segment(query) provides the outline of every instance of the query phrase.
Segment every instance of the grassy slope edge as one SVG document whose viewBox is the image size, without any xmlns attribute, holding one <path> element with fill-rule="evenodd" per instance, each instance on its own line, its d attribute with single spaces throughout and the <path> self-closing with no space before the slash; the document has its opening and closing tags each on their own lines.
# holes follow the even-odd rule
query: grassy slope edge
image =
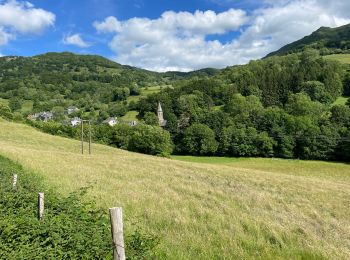
<svg viewBox="0 0 350 260">
<path fill-rule="evenodd" d="M 138 219 L 141 226 L 146 227 L 161 236 L 162 242 L 160 249 L 161 255 L 170 259 L 257 258 L 306 258 L 310 259 L 335 258 L 346 259 L 350 257 L 350 210 L 348 206 L 350 199 L 350 165 L 335 163 L 255 159 L 222 165 L 217 165 L 183 162 L 132 153 L 100 145 L 93 145 L 93 155 L 79 155 L 80 143 L 76 141 L 41 133 L 25 125 L 0 121 L 0 153 L 21 164 L 28 169 L 32 169 L 44 176 L 47 183 L 57 188 L 60 193 L 66 194 L 84 186 L 93 185 L 92 189 L 87 195 L 102 207 L 123 206 L 125 210 L 125 218 Z"/>
</svg>

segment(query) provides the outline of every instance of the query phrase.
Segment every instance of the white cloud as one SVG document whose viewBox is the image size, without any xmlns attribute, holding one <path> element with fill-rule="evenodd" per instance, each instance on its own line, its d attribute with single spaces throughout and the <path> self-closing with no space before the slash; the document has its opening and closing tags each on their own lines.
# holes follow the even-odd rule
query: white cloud
<svg viewBox="0 0 350 260">
<path fill-rule="evenodd" d="M 68 35 L 63 38 L 63 43 L 67 45 L 73 45 L 77 46 L 81 48 L 86 48 L 90 46 L 91 46 L 91 44 L 86 42 L 81 38 L 80 34 L 74 34 L 72 35 Z"/>
<path fill-rule="evenodd" d="M 55 15 L 52 13 L 39 8 L 35 8 L 34 5 L 28 2 L 24 2 L 13 0 L 6 1 L 0 1 L 0 45 L 8 44 L 8 41 L 15 38 L 17 34 L 40 34 L 47 28 L 54 25 L 55 19 Z"/>
<path fill-rule="evenodd" d="M 322 26 L 335 27 L 343 25 L 350 22 L 350 16 L 346 17 L 337 14 L 335 6 L 332 1 L 327 5 L 321 5 L 322 0 L 318 1 L 314 0 L 299 0 L 291 1 L 281 0 L 279 1 L 275 1 L 272 6 L 255 11 L 253 22 L 241 36 L 238 40 L 242 46 L 255 41 L 263 41 L 263 43 L 260 47 L 260 55 L 255 58 L 263 56 L 287 44 L 310 34 Z M 350 4 L 348 9 L 350 12 Z"/>
<path fill-rule="evenodd" d="M 95 21 L 93 24 L 97 31 L 103 33 L 119 32 L 121 29 L 121 25 L 120 23 L 115 17 L 111 16 L 109 17 L 107 17 L 103 22 L 99 22 Z"/>
<path fill-rule="evenodd" d="M 104 21 L 93 23 L 96 30 L 101 33 L 113 33 L 114 37 L 108 45 L 115 54 L 115 60 L 121 63 L 158 71 L 175 70 L 185 71 L 207 67 L 223 68 L 230 65 L 247 63 L 252 59 L 260 58 L 273 51 L 312 32 L 322 26 L 328 26 L 333 27 L 342 25 L 350 22 L 350 2 L 341 1 L 311 0 L 279 0 L 275 1 L 265 0 L 265 7 L 256 10 L 248 17 L 243 10 L 231 9 L 222 13 L 196 11 L 195 13 L 182 12 L 176 13 L 171 11 L 163 13 L 158 19 L 134 18 L 124 21 L 119 21 L 114 17 L 108 17 Z M 240 36 L 227 43 L 207 39 L 207 35 L 216 35 L 241 30 Z"/>
<path fill-rule="evenodd" d="M 244 11 L 240 10 L 231 9 L 225 12 L 217 14 L 212 11 L 201 12 L 197 11 L 193 14 L 186 12 L 182 12 L 176 13 L 171 11 L 163 13 L 160 18 L 153 20 L 145 18 L 133 18 L 126 21 L 119 21 L 114 17 L 109 17 L 101 22 L 95 22 L 94 25 L 98 32 L 112 32 L 116 33 L 109 45 L 112 50 L 117 54 L 116 60 L 121 63 L 137 66 L 160 71 L 169 70 L 190 70 L 194 68 L 202 67 L 205 64 L 216 67 L 222 64 L 221 58 L 215 54 L 223 48 L 218 41 L 206 41 L 205 37 L 210 34 L 223 34 L 230 31 L 238 30 L 248 19 Z M 206 60 L 210 55 L 212 60 Z"/>
<path fill-rule="evenodd" d="M 15 38 L 15 36 L 10 34 L 5 31 L 3 27 L 0 27 L 0 46 L 2 45 L 6 45 L 11 39 Z"/>
</svg>

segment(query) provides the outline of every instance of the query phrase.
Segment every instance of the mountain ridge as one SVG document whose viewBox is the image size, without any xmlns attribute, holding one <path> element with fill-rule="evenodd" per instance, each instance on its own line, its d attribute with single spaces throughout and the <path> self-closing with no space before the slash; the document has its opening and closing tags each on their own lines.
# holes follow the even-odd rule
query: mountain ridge
<svg viewBox="0 0 350 260">
<path fill-rule="evenodd" d="M 281 56 L 293 53 L 301 52 L 306 48 L 311 48 L 319 50 L 321 55 L 326 55 L 338 53 L 350 53 L 350 23 L 342 26 L 333 28 L 323 26 L 318 29 L 309 35 L 302 38 L 298 40 L 288 44 L 275 51 L 270 53 L 263 58 L 274 56 Z"/>
</svg>

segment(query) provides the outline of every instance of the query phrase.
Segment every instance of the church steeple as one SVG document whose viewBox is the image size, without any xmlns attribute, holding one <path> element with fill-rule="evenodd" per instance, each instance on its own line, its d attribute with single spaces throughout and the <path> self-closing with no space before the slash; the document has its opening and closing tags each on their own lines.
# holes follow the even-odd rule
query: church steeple
<svg viewBox="0 0 350 260">
<path fill-rule="evenodd" d="M 162 103 L 158 102 L 157 117 L 158 115 L 159 125 L 163 127 L 164 126 L 165 126 L 167 122 L 168 121 L 164 120 L 162 107 L 161 108 L 161 104 Z"/>
</svg>

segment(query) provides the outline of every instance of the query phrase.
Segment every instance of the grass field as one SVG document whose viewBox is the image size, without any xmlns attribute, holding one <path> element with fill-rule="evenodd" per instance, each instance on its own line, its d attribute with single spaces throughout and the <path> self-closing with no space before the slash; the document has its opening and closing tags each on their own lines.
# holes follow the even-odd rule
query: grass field
<svg viewBox="0 0 350 260">
<path fill-rule="evenodd" d="M 29 101 L 27 100 L 23 102 L 21 110 L 22 113 L 30 113 L 33 109 L 33 101 Z"/>
<path fill-rule="evenodd" d="M 173 86 L 163 85 L 165 86 L 156 86 L 141 88 L 140 90 L 140 94 L 137 96 L 129 96 L 127 99 L 128 102 L 134 101 L 135 102 L 139 101 L 140 99 L 156 93 L 161 92 L 159 91 L 163 88 L 171 87 L 170 88 Z"/>
<path fill-rule="evenodd" d="M 121 120 L 126 121 L 138 121 L 137 117 L 138 113 L 138 111 L 128 111 L 122 118 L 121 116 Z"/>
<path fill-rule="evenodd" d="M 340 61 L 342 63 L 346 64 L 350 64 L 350 54 L 335 54 L 331 55 L 328 55 L 323 57 L 329 60 L 333 60 Z"/>
<path fill-rule="evenodd" d="M 48 135 L 21 124 L 10 123 L 0 120 L 0 154 L 20 163 L 27 169 L 36 171 L 44 177 L 46 183 L 56 188 L 59 193 L 66 194 L 88 184 L 93 186 L 88 195 L 90 199 L 96 200 L 99 206 L 106 209 L 112 206 L 124 206 L 124 218 L 136 222 L 161 236 L 160 258 L 175 259 L 321 259 L 350 259 L 350 164 L 269 159 L 247 159 L 188 157 L 176 157 L 172 160 L 127 152 L 101 145 L 93 145 L 93 155 L 80 155 L 80 142 L 72 140 Z"/>
</svg>

